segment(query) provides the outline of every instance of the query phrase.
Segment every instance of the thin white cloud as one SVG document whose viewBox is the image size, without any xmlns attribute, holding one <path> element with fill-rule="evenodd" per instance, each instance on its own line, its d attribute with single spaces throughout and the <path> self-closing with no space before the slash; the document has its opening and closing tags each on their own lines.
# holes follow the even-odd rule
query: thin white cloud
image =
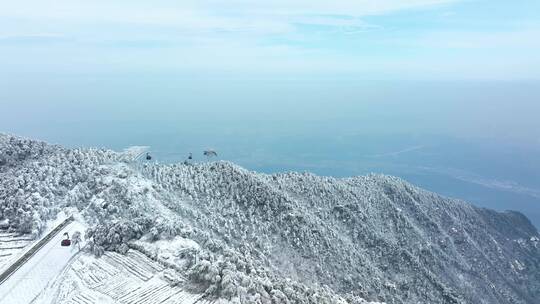
<svg viewBox="0 0 540 304">
<path fill-rule="evenodd" d="M 464 31 L 456 32 L 440 31 L 436 32 L 432 32 L 418 39 L 409 41 L 409 44 L 413 43 L 417 46 L 433 48 L 470 49 L 491 49 L 500 50 L 500 48 L 524 49 L 529 48 L 540 48 L 540 26 L 528 28 L 521 28 L 514 30 L 499 31 L 479 32 Z"/>
<path fill-rule="evenodd" d="M 4 50 L 0 59 L 0 63 L 16 66 L 27 65 L 30 70 L 41 65 L 75 67 L 79 65 L 94 69 L 100 68 L 161 69 L 250 72 L 293 73 L 341 73 L 376 79 L 407 77 L 426 79 L 539 79 L 540 56 L 536 55 L 515 57 L 501 52 L 508 47 L 518 51 L 507 54 L 522 54 L 538 48 L 538 28 L 521 28 L 513 32 L 471 32 L 467 31 L 443 32 L 429 29 L 389 32 L 363 20 L 364 16 L 385 14 L 401 10 L 426 8 L 455 2 L 451 0 L 427 0 L 335 1 L 309 0 L 287 1 L 283 0 L 263 1 L 232 0 L 227 2 L 206 0 L 166 1 L 119 0 L 115 1 L 96 0 L 92 1 L 72 0 L 23 0 L 0 2 L 0 36 L 5 38 L 3 44 L 12 43 L 17 44 L 17 37 L 36 42 L 72 37 L 68 46 L 50 46 Z M 383 35 L 359 35 L 355 34 L 372 30 L 380 30 Z M 344 38 L 332 40 L 338 34 L 352 34 Z M 58 33 L 48 37 L 40 33 Z M 302 25 L 308 25 L 309 31 L 303 30 Z"/>
<path fill-rule="evenodd" d="M 65 38 L 65 36 L 61 34 L 53 33 L 34 33 L 32 34 L 20 34 L 4 35 L 0 35 L 0 40 L 23 39 L 61 39 Z"/>
<path fill-rule="evenodd" d="M 6 45 L 7 44 L 19 45 L 22 44 L 31 44 L 35 43 L 37 44 L 50 43 L 65 42 L 70 40 L 70 38 L 62 34 L 46 33 L 30 33 L 26 34 L 18 34 L 4 35 L 0 35 L 0 44 Z"/>
<path fill-rule="evenodd" d="M 137 23 L 176 26 L 192 29 L 218 29 L 229 30 L 248 29 L 270 31 L 281 31 L 290 29 L 290 24 L 305 21 L 307 16 L 311 16 L 309 22 L 337 26 L 359 22 L 329 17 L 312 17 L 317 16 L 343 15 L 357 17 L 369 15 L 377 15 L 400 10 L 410 9 L 455 2 L 456 0 L 355 0 L 339 1 L 306 0 L 288 1 L 281 0 L 265 1 L 250 1 L 242 0 L 220 1 L 207 0 L 162 1 L 112 1 L 96 0 L 92 1 L 72 0 L 43 1 L 37 0 L 21 0 L 19 1 L 3 1 L 0 5 L 0 16 L 4 17 L 31 20 L 67 21 L 75 23 L 96 22 L 127 23 Z"/>
</svg>

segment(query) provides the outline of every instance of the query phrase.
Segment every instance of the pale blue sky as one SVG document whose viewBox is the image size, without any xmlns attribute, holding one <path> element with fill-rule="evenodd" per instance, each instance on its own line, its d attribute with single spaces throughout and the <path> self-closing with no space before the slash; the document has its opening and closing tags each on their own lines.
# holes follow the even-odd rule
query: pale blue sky
<svg viewBox="0 0 540 304">
<path fill-rule="evenodd" d="M 388 0 L 324 1 L 320 0 L 224 1 L 200 0 L 175 1 L 107 0 L 21 0 L 0 2 L 0 103 L 5 111 L 0 112 L 0 127 L 6 131 L 25 132 L 59 123 L 113 121 L 190 121 L 202 123 L 209 119 L 231 119 L 244 130 L 250 129 L 255 121 L 272 126 L 276 120 L 297 125 L 279 124 L 289 132 L 295 132 L 299 122 L 320 121 L 346 122 L 355 130 L 390 133 L 403 132 L 437 133 L 463 137 L 485 137 L 525 142 L 540 145 L 540 38 L 540 1 L 464 0 Z"/>
<path fill-rule="evenodd" d="M 43 77 L 53 74 L 103 74 L 141 72 L 146 73 L 177 72 L 215 75 L 232 74 L 279 77 L 305 75 L 330 76 L 339 75 L 364 79 L 519 80 L 540 80 L 540 2 L 535 0 L 513 1 L 495 0 L 371 0 L 343 1 L 297 0 L 250 1 L 246 0 L 216 1 L 201 0 L 177 1 L 143 1 L 22 0 L 0 2 L 0 62 L 2 78 L 29 73 Z"/>
<path fill-rule="evenodd" d="M 162 1 L 120 0 L 0 0 L 0 132 L 7 132 L 71 146 L 101 146 L 118 149 L 131 145 L 150 145 L 157 161 L 179 161 L 189 153 L 211 148 L 218 150 L 220 157 L 259 171 L 309 170 L 321 174 L 341 176 L 380 172 L 401 176 L 425 188 L 493 208 L 522 210 L 540 226 L 540 0 L 377 0 L 335 1 L 323 0 L 223 1 L 199 0 Z"/>
</svg>

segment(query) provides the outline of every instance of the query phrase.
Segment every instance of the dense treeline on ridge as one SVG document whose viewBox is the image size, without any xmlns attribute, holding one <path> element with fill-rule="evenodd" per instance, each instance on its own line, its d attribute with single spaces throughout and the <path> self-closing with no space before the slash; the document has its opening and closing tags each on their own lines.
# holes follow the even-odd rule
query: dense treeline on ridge
<svg viewBox="0 0 540 304">
<path fill-rule="evenodd" d="M 227 162 L 165 165 L 134 162 L 131 154 L 95 149 L 70 149 L 8 135 L 0 135 L 0 218 L 4 228 L 37 237 L 42 233 L 45 223 L 55 218 L 59 211 L 80 213 L 89 226 L 86 236 L 90 241 L 87 249 L 98 255 L 108 250 L 124 253 L 130 248 L 137 248 L 156 260 L 158 256 L 146 244 L 179 237 L 195 241 L 199 247 L 181 254 L 175 261 L 161 261 L 181 273 L 187 274 L 194 288 L 221 298 L 252 303 L 362 303 L 366 300 L 396 303 L 532 303 L 540 297 L 540 246 L 537 231 L 523 215 L 515 212 L 498 212 L 477 208 L 462 201 L 445 198 L 413 186 L 398 178 L 382 175 L 372 175 L 342 179 L 318 176 L 308 173 L 258 174 Z"/>
</svg>

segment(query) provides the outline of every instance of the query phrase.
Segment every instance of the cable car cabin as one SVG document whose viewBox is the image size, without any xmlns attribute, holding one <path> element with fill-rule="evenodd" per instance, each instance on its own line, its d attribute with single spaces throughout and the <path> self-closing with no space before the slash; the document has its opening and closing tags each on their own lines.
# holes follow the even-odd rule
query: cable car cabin
<svg viewBox="0 0 540 304">
<path fill-rule="evenodd" d="M 67 247 L 71 245 L 71 240 L 70 240 L 68 232 L 65 232 L 64 235 L 66 238 L 61 241 L 61 246 L 66 247 Z"/>
<path fill-rule="evenodd" d="M 146 156 L 146 160 L 150 160 L 153 158 L 150 156 L 151 155 L 147 153 Z"/>
</svg>

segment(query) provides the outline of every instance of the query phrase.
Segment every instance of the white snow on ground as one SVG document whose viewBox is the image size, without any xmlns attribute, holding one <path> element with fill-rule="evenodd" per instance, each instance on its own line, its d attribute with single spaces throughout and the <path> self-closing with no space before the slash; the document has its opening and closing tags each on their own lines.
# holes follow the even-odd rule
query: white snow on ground
<svg viewBox="0 0 540 304">
<path fill-rule="evenodd" d="M 72 234 L 76 231 L 84 231 L 85 227 L 81 224 L 77 222 L 73 222 L 63 229 L 45 245 L 28 261 L 23 265 L 2 284 L 0 286 L 0 303 L 19 304 L 24 304 L 31 303 L 47 286 L 52 281 L 56 278 L 69 263 L 71 259 L 78 251 L 74 246 L 66 247 L 61 247 L 60 244 L 65 232 Z"/>
<path fill-rule="evenodd" d="M 24 250 L 26 248 L 33 242 L 31 235 L 22 235 L 17 233 L 5 232 L 0 232 L 0 273 L 10 265 L 13 261 L 17 259 Z"/>
<path fill-rule="evenodd" d="M 123 150 L 123 154 L 128 157 L 132 160 L 134 160 L 140 157 L 149 150 L 150 147 L 148 146 L 132 146 Z"/>
<path fill-rule="evenodd" d="M 191 250 L 196 251 L 200 251 L 200 246 L 195 241 L 178 236 L 170 240 L 159 240 L 154 242 L 138 241 L 133 242 L 134 244 L 139 246 L 152 255 L 166 264 L 171 264 L 179 266 L 185 263 L 185 258 L 182 257 L 183 253 Z"/>
<path fill-rule="evenodd" d="M 111 252 L 107 252 L 100 258 L 84 253 L 77 255 L 70 264 L 47 290 L 34 300 L 33 304 L 89 304 L 93 303 L 108 304 L 203 304 L 214 302 L 203 299 L 202 294 L 186 291 L 182 286 L 182 282 L 175 286 L 171 285 L 167 278 L 171 272 L 158 263 L 150 259 L 140 252 L 135 250 L 129 250 L 126 255 Z"/>
<path fill-rule="evenodd" d="M 30 234 L 22 234 L 10 232 L 0 232 L 0 273 L 2 272 L 30 249 L 33 247 L 31 246 L 40 240 L 35 238 Z M 64 212 L 60 212 L 56 219 L 47 222 L 42 234 L 44 236 L 65 220 L 68 216 Z"/>
</svg>

